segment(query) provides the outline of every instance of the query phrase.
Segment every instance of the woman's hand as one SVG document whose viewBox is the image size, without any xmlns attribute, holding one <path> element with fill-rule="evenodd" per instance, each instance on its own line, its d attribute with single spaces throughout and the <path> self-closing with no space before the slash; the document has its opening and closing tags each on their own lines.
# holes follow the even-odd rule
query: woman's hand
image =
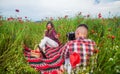
<svg viewBox="0 0 120 74">
<path fill-rule="evenodd" d="M 55 37 L 57 38 L 61 37 L 60 36 L 59 32 L 58 35 L 57 33 Z"/>
<path fill-rule="evenodd" d="M 31 56 L 32 56 L 36 58 L 40 58 L 41 54 L 40 55 L 40 51 L 36 50 L 31 50 L 31 54 L 30 52 Z"/>
</svg>

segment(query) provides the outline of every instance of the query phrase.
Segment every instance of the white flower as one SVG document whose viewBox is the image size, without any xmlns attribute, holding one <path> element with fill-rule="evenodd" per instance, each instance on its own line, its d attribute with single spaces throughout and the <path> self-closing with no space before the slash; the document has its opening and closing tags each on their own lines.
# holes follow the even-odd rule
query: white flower
<svg viewBox="0 0 120 74">
<path fill-rule="evenodd" d="M 113 58 L 109 58 L 109 61 L 113 61 Z"/>
<path fill-rule="evenodd" d="M 98 70 L 101 71 L 101 69 Z"/>
<path fill-rule="evenodd" d="M 119 73 L 120 73 L 119 69 L 117 69 L 116 72 Z"/>
<path fill-rule="evenodd" d="M 90 73 L 85 73 L 88 74 Z"/>
</svg>

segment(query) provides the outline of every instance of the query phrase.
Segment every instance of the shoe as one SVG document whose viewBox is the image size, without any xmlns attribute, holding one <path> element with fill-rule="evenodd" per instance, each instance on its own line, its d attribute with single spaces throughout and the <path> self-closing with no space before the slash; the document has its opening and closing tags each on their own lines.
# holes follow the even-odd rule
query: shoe
<svg viewBox="0 0 120 74">
<path fill-rule="evenodd" d="M 39 47 L 39 44 L 38 47 L 43 57 L 43 58 L 47 58 L 42 48 Z"/>
</svg>

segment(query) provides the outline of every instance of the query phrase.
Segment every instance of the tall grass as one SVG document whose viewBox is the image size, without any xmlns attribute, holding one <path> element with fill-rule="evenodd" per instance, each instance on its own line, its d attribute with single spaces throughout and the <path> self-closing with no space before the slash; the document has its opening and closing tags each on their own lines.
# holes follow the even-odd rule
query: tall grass
<svg viewBox="0 0 120 74">
<path fill-rule="evenodd" d="M 117 17 L 105 19 L 97 19 L 99 18 L 94 19 L 86 18 L 88 19 L 83 18 L 76 16 L 78 17 L 70 18 L 66 18 L 68 19 L 63 18 L 59 20 L 53 20 L 53 22 L 58 33 L 60 33 L 60 41 L 64 44 L 67 42 L 66 33 L 73 31 L 76 29 L 77 25 L 84 23 L 88 25 L 89 29 L 89 34 L 88 38 L 89 38 L 95 41 L 99 50 L 99 52 L 97 58 L 97 64 L 96 62 L 95 67 L 93 70 L 93 74 L 115 74 L 120 73 L 120 17 Z M 22 47 L 24 43 L 28 45 L 30 48 L 35 49 L 36 45 L 39 44 L 40 41 L 43 37 L 44 32 L 47 21 L 39 22 L 41 23 L 29 22 L 25 22 L 21 23 L 17 21 L 10 21 L 0 20 L 0 74 L 38 74 L 40 73 L 34 70 L 34 69 L 30 67 L 28 63 L 27 63 L 23 54 L 23 47 Z M 80 72 L 79 72 L 80 74 L 82 73 Z"/>
</svg>

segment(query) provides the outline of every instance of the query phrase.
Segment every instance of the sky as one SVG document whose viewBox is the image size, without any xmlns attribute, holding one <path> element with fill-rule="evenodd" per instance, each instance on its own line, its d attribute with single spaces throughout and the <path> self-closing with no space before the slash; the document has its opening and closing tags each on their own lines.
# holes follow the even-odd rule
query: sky
<svg viewBox="0 0 120 74">
<path fill-rule="evenodd" d="M 47 17 L 54 17 L 52 18 L 62 17 L 66 15 L 68 15 L 70 17 L 74 16 L 80 12 L 82 12 L 82 15 L 85 15 L 90 14 L 92 18 L 93 17 L 97 17 L 97 14 L 100 13 L 101 13 L 103 17 L 107 17 L 120 16 L 120 0 L 0 0 L 0 15 L 4 16 L 5 17 L 11 17 L 9 16 L 16 17 L 23 17 L 27 16 L 30 19 L 36 21 L 40 21 L 38 20 L 45 19 Z M 20 12 L 19 13 L 15 12 L 15 9 L 19 9 Z"/>
</svg>

